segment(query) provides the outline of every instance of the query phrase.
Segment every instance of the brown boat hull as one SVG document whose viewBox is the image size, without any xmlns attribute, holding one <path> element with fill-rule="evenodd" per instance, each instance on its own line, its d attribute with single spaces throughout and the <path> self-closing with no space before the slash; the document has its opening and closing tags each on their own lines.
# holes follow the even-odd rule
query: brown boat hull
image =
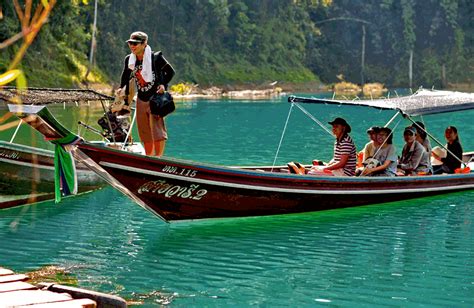
<svg viewBox="0 0 474 308">
<path fill-rule="evenodd" d="M 153 212 L 168 221 L 213 218 L 257 216 L 307 212 L 382 203 L 429 196 L 474 188 L 474 174 L 413 177 L 381 178 L 356 177 L 350 178 L 320 177 L 293 175 L 280 172 L 263 171 L 255 168 L 232 168 L 198 164 L 179 160 L 152 158 L 98 148 L 84 144 L 79 146 L 80 150 L 94 161 L 131 193 L 139 199 Z"/>
</svg>

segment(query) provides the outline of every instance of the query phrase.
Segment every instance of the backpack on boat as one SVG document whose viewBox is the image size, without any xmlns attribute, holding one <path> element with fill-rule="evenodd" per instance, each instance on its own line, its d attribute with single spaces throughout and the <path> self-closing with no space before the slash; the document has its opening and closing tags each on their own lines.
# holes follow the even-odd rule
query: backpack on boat
<svg viewBox="0 0 474 308">
<path fill-rule="evenodd" d="M 101 117 L 97 122 L 101 127 L 103 129 L 103 133 L 104 137 L 111 141 L 114 140 L 117 142 L 124 142 L 126 138 L 128 130 L 130 125 L 128 121 L 128 117 L 124 116 L 117 116 L 114 112 L 109 111 Z M 108 121 L 107 119 L 108 116 Z M 109 125 L 110 122 L 110 127 Z"/>
</svg>

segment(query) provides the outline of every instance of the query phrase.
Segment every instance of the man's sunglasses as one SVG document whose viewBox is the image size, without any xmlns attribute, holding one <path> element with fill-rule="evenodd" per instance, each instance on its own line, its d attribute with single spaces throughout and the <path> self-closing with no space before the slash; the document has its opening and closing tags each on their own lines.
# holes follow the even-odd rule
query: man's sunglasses
<svg viewBox="0 0 474 308">
<path fill-rule="evenodd" d="M 129 45 L 136 46 L 140 44 L 142 44 L 142 42 L 128 42 Z"/>
</svg>

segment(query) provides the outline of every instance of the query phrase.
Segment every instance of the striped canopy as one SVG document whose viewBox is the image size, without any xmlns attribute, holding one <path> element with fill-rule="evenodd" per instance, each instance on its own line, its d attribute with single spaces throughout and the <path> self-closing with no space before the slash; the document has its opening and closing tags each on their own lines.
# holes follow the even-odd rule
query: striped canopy
<svg viewBox="0 0 474 308">
<path fill-rule="evenodd" d="M 474 109 L 474 93 L 467 93 L 452 91 L 445 91 L 420 89 L 415 93 L 411 95 L 402 97 L 367 100 L 340 100 L 317 98 L 298 97 L 292 96 L 288 97 L 288 102 L 306 103 L 343 104 L 348 105 L 373 107 L 379 109 L 385 109 L 398 110 L 406 115 L 413 116 L 450 112 L 470 109 Z"/>
</svg>

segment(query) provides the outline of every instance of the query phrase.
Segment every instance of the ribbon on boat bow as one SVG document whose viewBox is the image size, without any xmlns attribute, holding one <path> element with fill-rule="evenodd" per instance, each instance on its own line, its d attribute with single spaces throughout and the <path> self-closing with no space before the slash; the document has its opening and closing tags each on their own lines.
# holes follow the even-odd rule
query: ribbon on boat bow
<svg viewBox="0 0 474 308">
<path fill-rule="evenodd" d="M 55 164 L 55 203 L 60 203 L 62 195 L 66 196 L 72 194 L 77 194 L 77 177 L 74 159 L 70 152 L 65 149 L 65 146 L 74 144 L 81 139 L 73 134 L 69 134 L 62 138 L 49 141 L 55 145 L 54 166 Z"/>
</svg>

